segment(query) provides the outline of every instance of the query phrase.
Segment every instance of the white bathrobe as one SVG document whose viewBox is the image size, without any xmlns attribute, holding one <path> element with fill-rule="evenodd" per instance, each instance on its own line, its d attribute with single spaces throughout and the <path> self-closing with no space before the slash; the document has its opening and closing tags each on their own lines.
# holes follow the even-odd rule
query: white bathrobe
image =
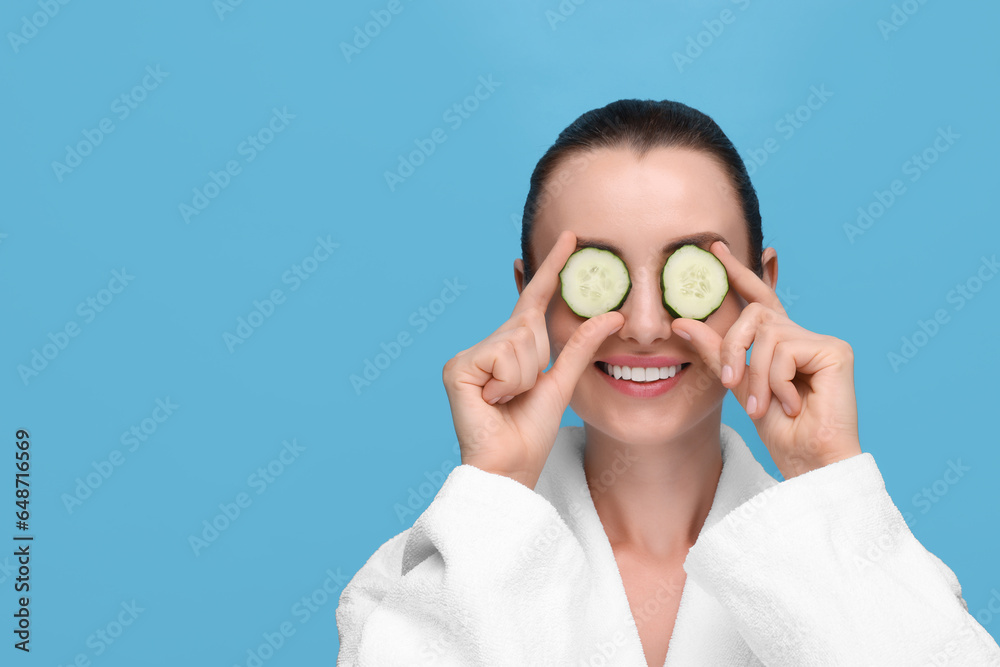
<svg viewBox="0 0 1000 667">
<path fill-rule="evenodd" d="M 908 666 L 1000 665 L 1000 646 L 968 612 L 956 575 L 915 538 L 888 494 L 872 455 L 865 453 L 779 483 L 762 468 L 738 434 L 724 423 L 721 427 L 723 469 L 710 512 L 683 565 L 686 575 L 665 666 L 792 665 Z M 464 464 L 456 467 L 414 525 L 382 545 L 343 590 L 336 616 L 340 640 L 339 667 L 423 665 L 454 666 L 646 666 L 644 653 L 611 546 L 598 517 L 583 473 L 583 427 L 562 427 L 534 491 L 511 479 Z M 651 593 L 650 615 L 670 582 Z M 613 484 L 614 465 L 602 481 Z"/>
</svg>

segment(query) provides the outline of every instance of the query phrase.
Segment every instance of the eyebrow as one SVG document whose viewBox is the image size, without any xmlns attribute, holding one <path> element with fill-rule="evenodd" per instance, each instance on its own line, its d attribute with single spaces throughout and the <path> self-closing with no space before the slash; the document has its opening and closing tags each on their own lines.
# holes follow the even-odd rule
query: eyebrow
<svg viewBox="0 0 1000 667">
<path fill-rule="evenodd" d="M 661 251 L 664 256 L 672 253 L 679 248 L 686 245 L 695 245 L 700 247 L 704 245 L 709 245 L 715 241 L 721 241 L 731 248 L 730 242 L 722 236 L 714 232 L 702 232 L 695 234 L 675 239 L 666 244 Z M 590 247 L 611 251 L 620 256 L 623 255 L 622 251 L 614 245 L 603 241 L 581 238 L 577 238 L 577 248 Z"/>
</svg>

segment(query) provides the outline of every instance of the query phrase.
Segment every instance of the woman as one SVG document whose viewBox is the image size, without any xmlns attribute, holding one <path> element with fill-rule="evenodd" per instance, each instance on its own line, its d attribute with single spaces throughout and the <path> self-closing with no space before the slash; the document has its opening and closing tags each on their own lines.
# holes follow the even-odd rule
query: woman
<svg viewBox="0 0 1000 667">
<path fill-rule="evenodd" d="M 446 362 L 443 374 L 462 457 L 431 504 L 410 528 L 383 545 L 343 591 L 337 614 L 341 665 L 619 665 L 1000 664 L 1000 648 L 968 612 L 953 571 L 918 543 L 887 494 L 873 457 L 860 449 L 851 347 L 843 340 L 807 331 L 790 320 L 774 292 L 778 273 L 775 249 L 763 249 L 758 200 L 740 156 L 713 119 L 680 103 L 623 100 L 585 114 L 564 130 L 533 172 L 523 220 L 522 257 L 514 262 L 519 299 L 510 318 L 489 337 Z M 724 265 L 731 287 L 722 305 L 704 321 L 672 317 L 663 305 L 658 279 L 667 256 L 688 243 L 710 250 Z M 575 314 L 561 297 L 559 272 L 577 247 L 609 248 L 625 262 L 633 285 L 620 309 L 585 319 Z M 743 405 L 785 480 L 779 483 L 755 461 L 741 438 L 720 420 L 727 390 Z M 583 420 L 584 427 L 558 427 L 567 405 Z"/>
</svg>

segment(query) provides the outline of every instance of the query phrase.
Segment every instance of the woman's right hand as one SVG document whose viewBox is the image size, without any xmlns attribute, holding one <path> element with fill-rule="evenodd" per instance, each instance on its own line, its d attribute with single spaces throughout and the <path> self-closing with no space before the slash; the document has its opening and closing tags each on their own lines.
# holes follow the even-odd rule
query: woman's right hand
<svg viewBox="0 0 1000 667">
<path fill-rule="evenodd" d="M 478 344 L 460 352 L 446 363 L 443 370 L 443 380 L 448 396 L 463 463 L 475 466 L 485 471 L 510 477 L 533 489 L 556 438 L 562 416 L 572 397 L 577 383 L 604 340 L 624 325 L 624 315 L 613 311 L 583 321 L 566 343 L 548 372 L 550 349 L 545 317 L 546 310 L 560 283 L 559 273 L 576 247 L 576 237 L 571 231 L 564 231 L 530 281 L 522 290 L 511 316 L 502 326 Z"/>
</svg>

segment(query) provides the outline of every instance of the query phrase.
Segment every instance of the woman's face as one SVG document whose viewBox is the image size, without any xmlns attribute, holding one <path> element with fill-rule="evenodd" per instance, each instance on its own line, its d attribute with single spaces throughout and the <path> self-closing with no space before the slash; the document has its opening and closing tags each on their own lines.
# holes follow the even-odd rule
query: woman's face
<svg viewBox="0 0 1000 667">
<path fill-rule="evenodd" d="M 678 148 L 653 148 L 641 161 L 628 149 L 601 149 L 574 156 L 550 175 L 548 191 L 538 211 L 533 232 L 533 266 L 537 267 L 553 246 L 561 231 L 573 230 L 581 246 L 597 243 L 614 248 L 628 267 L 633 287 L 620 311 L 625 317 L 623 328 L 605 340 L 595 356 L 597 362 L 617 356 L 658 357 L 688 364 L 672 380 L 644 385 L 610 378 L 594 363 L 581 376 L 570 405 L 584 422 L 613 438 L 638 445 L 659 443 L 689 430 L 719 410 L 727 390 L 702 361 L 691 344 L 671 331 L 672 318 L 663 306 L 659 278 L 670 246 L 690 237 L 702 237 L 694 243 L 707 250 L 716 237 L 726 242 L 733 254 L 749 264 L 748 235 L 737 195 L 723 169 L 704 152 Z M 583 319 L 572 312 L 557 292 L 546 312 L 551 354 L 554 360 Z M 705 322 L 723 337 L 747 303 L 731 288 L 720 307 Z M 522 288 L 523 264 L 516 262 L 518 289 Z M 660 366 L 653 358 L 632 365 Z"/>
</svg>

